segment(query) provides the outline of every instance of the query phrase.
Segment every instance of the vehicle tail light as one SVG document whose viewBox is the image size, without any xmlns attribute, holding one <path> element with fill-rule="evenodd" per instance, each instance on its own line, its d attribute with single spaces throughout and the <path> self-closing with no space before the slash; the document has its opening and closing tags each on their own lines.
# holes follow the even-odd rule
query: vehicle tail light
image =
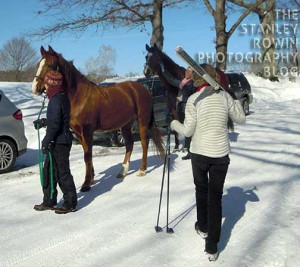
<svg viewBox="0 0 300 267">
<path fill-rule="evenodd" d="M 21 110 L 17 110 L 13 115 L 13 117 L 17 120 L 22 120 L 23 119 L 23 115 Z"/>
</svg>

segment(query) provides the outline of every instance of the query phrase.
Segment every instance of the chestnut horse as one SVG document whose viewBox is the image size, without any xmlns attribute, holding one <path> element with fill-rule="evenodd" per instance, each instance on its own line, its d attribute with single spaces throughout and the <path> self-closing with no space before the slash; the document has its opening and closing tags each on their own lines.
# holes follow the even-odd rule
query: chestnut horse
<svg viewBox="0 0 300 267">
<path fill-rule="evenodd" d="M 178 80 L 182 80 L 185 76 L 185 68 L 178 65 L 169 57 L 158 48 L 156 44 L 150 48 L 146 43 L 146 49 L 148 52 L 146 56 L 146 61 L 144 69 L 144 74 L 146 77 L 150 77 L 156 74 L 158 75 L 164 87 L 167 91 L 168 108 L 174 119 L 178 119 L 178 117 L 176 109 L 176 105 L 179 88 L 173 86 L 173 85 L 169 84 L 162 73 L 160 65 L 160 61 L 163 63 L 164 67 L 172 76 Z M 177 151 L 179 147 L 179 143 L 178 134 L 174 131 L 175 141 L 175 146 L 173 152 Z"/>
<path fill-rule="evenodd" d="M 139 177 L 145 175 L 147 167 L 148 138 L 150 134 L 156 147 L 157 153 L 163 156 L 165 152 L 161 134 L 155 123 L 152 105 L 152 96 L 146 87 L 136 82 L 124 82 L 108 87 L 101 87 L 90 81 L 75 68 L 72 62 L 64 59 L 62 55 L 57 53 L 50 46 L 47 52 L 42 45 L 40 50 L 42 57 L 39 64 L 37 73 L 33 81 L 32 88 L 33 93 L 40 94 L 44 91 L 44 78 L 46 74 L 50 69 L 54 69 L 60 72 L 63 76 L 63 87 L 67 92 L 71 107 L 70 118 L 70 126 L 79 140 L 84 150 L 84 158 L 86 169 L 85 180 L 80 191 L 89 191 L 94 181 L 94 169 L 92 159 L 93 131 L 107 131 L 116 130 L 120 128 L 125 140 L 126 151 L 121 170 L 117 176 L 119 178 L 125 177 L 129 168 L 129 164 L 134 142 L 131 130 L 134 121 L 137 120 L 138 124 L 141 143 L 143 151 L 141 165 L 138 173 Z"/>
</svg>

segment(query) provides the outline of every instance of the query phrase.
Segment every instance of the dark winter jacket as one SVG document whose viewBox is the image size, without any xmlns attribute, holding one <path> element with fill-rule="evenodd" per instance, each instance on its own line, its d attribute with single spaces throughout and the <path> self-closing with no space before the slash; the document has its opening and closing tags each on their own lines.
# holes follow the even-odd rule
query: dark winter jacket
<svg viewBox="0 0 300 267">
<path fill-rule="evenodd" d="M 176 110 L 179 112 L 184 113 L 187 100 L 194 92 L 195 94 L 195 88 L 194 88 L 192 79 L 186 83 L 183 87 L 182 89 L 179 89 L 178 94 L 178 98 L 177 96 L 178 101 Z M 180 82 L 181 84 L 182 80 L 179 80 L 170 75 L 166 70 L 165 72 L 164 70 L 163 75 L 167 81 L 169 83 L 173 86 L 180 88 Z"/>
<path fill-rule="evenodd" d="M 180 89 L 178 95 L 178 99 L 180 99 L 177 104 L 177 112 L 181 112 L 184 113 L 185 111 L 186 104 L 189 97 L 194 93 L 195 93 L 195 88 L 191 79 L 187 84 L 184 85 L 182 89 Z"/>
<path fill-rule="evenodd" d="M 47 113 L 47 120 L 46 122 L 47 126 L 46 131 L 46 135 L 42 142 L 42 146 L 47 148 L 51 142 L 59 144 L 68 144 L 72 142 L 73 136 L 69 128 L 70 118 L 70 105 L 69 100 L 66 94 L 59 92 L 50 99 L 48 104 Z"/>
</svg>

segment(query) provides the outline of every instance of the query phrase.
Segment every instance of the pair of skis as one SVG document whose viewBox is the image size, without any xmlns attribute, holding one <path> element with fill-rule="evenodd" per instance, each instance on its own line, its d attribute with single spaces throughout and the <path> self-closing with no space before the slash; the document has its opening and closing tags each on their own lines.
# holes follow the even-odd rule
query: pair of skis
<svg viewBox="0 0 300 267">
<path fill-rule="evenodd" d="M 208 83 L 216 90 L 220 89 L 224 90 L 221 85 L 214 80 L 205 70 L 190 57 L 182 47 L 178 46 L 175 50 L 176 54 L 185 62 L 199 75 Z"/>
</svg>

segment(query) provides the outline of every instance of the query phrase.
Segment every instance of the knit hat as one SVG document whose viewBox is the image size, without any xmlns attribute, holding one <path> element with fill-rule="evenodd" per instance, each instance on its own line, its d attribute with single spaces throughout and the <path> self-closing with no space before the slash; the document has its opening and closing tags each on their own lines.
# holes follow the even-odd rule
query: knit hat
<svg viewBox="0 0 300 267">
<path fill-rule="evenodd" d="M 51 70 L 49 71 L 48 71 L 44 78 L 44 83 L 51 87 L 55 86 L 55 87 L 63 85 L 62 84 L 63 77 L 62 74 L 56 71 L 52 70 Z"/>
<path fill-rule="evenodd" d="M 201 64 L 200 66 L 217 82 L 219 83 L 220 79 L 220 77 L 216 71 L 216 70 L 212 65 L 206 64 Z M 206 81 L 200 76 L 195 72 L 193 72 L 192 76 L 194 87 L 196 87 L 196 88 L 200 86 L 204 83 L 206 83 Z"/>
</svg>

